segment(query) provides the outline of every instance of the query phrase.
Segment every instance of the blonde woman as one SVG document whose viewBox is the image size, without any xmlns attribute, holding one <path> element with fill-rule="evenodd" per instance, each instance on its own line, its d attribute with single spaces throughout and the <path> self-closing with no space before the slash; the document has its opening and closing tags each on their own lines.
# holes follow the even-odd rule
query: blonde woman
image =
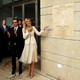
<svg viewBox="0 0 80 80">
<path fill-rule="evenodd" d="M 35 32 L 37 35 L 41 35 L 48 26 L 47 26 L 39 32 L 37 31 L 35 27 L 31 25 L 31 19 L 25 19 L 24 23 L 23 32 L 23 38 L 25 39 L 25 43 L 23 51 L 21 57 L 19 61 L 24 62 L 22 63 L 28 64 L 28 75 L 27 76 L 31 78 L 34 76 L 34 66 L 35 62 L 39 61 L 37 59 L 37 46 L 36 41 L 34 35 Z"/>
</svg>

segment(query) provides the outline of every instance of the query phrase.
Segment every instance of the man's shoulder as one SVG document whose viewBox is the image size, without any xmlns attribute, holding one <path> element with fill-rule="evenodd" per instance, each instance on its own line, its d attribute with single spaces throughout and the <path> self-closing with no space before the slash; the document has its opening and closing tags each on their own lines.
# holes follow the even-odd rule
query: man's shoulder
<svg viewBox="0 0 80 80">
<path fill-rule="evenodd" d="M 23 27 L 18 26 L 18 28 L 22 28 Z"/>
<path fill-rule="evenodd" d="M 18 26 L 18 30 L 22 30 L 23 28 Z"/>
<path fill-rule="evenodd" d="M 3 26 L 0 26 L 0 28 L 3 28 Z"/>
<path fill-rule="evenodd" d="M 2 31 L 2 27 L 0 25 L 0 31 Z"/>
</svg>

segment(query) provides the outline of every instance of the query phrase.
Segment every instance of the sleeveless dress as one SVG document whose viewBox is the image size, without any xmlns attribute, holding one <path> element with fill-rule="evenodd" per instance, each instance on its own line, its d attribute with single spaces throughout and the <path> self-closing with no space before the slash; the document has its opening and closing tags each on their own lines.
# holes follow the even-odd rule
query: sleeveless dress
<svg viewBox="0 0 80 80">
<path fill-rule="evenodd" d="M 21 56 L 19 60 L 19 61 L 24 63 L 25 65 L 26 63 L 29 64 L 32 62 L 37 62 L 38 61 L 37 56 L 37 46 L 36 41 L 34 35 L 35 32 L 38 36 L 42 34 L 44 32 L 43 28 L 39 33 L 34 26 L 32 26 L 33 30 L 30 32 L 29 33 L 27 29 L 25 34 L 24 31 L 24 27 L 22 31 L 23 33 L 23 38 L 25 39 L 25 43 L 23 51 Z"/>
</svg>

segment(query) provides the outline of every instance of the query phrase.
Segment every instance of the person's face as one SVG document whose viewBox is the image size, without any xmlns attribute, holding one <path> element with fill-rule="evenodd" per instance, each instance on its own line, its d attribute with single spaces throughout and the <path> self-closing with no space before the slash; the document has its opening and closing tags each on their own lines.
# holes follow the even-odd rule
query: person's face
<svg viewBox="0 0 80 80">
<path fill-rule="evenodd" d="M 31 26 L 31 21 L 30 20 L 26 20 L 25 23 L 27 26 Z"/>
<path fill-rule="evenodd" d="M 23 22 L 19 21 L 19 25 L 23 24 L 21 23 Z"/>
<path fill-rule="evenodd" d="M 2 25 L 6 25 L 6 20 L 3 20 Z"/>
<path fill-rule="evenodd" d="M 13 27 L 17 27 L 18 25 L 18 24 L 17 20 L 13 20 Z"/>
</svg>

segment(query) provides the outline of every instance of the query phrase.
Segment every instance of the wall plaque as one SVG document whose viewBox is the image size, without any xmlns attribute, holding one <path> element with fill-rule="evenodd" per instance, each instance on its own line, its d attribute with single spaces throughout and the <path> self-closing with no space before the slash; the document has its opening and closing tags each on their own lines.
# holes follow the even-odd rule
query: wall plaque
<svg viewBox="0 0 80 80">
<path fill-rule="evenodd" d="M 73 22 L 74 20 L 73 19 L 74 15 L 73 17 L 74 12 L 73 14 L 74 10 L 73 11 L 74 7 L 74 4 L 70 3 L 71 4 L 65 4 L 54 6 L 53 7 L 53 25 L 54 29 L 53 32 L 54 30 L 53 34 L 55 37 L 66 38 L 72 38 L 73 36 Z"/>
</svg>

